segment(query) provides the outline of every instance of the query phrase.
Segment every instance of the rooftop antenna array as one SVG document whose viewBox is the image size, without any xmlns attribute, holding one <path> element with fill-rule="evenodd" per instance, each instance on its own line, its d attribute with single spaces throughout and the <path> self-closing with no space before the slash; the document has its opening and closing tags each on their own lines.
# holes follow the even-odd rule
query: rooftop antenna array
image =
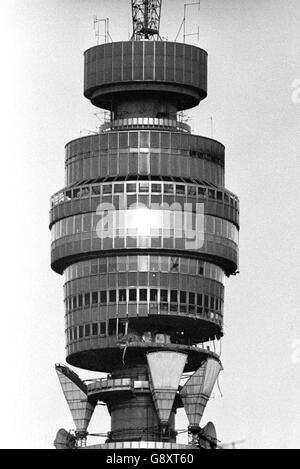
<svg viewBox="0 0 300 469">
<path fill-rule="evenodd" d="M 105 43 L 112 42 L 113 42 L 112 38 L 110 34 L 109 27 L 110 25 L 109 18 L 99 18 L 96 16 L 94 16 L 94 28 L 96 40 L 98 46 L 100 44 L 101 38 L 103 38 Z M 103 26 L 104 24 L 104 32 L 102 32 Z"/>
<path fill-rule="evenodd" d="M 184 15 L 183 20 L 180 26 L 179 30 L 175 39 L 175 43 L 176 42 L 179 36 L 181 31 L 183 30 L 183 43 L 186 43 L 186 38 L 189 37 L 193 36 L 197 36 L 197 40 L 199 41 L 199 36 L 200 32 L 199 29 L 199 25 L 196 33 L 188 33 L 188 35 L 186 31 L 187 17 L 187 11 L 188 7 L 194 6 L 198 6 L 198 11 L 200 11 L 200 5 L 201 7 L 200 0 L 197 2 L 196 2 L 184 4 Z"/>
<path fill-rule="evenodd" d="M 159 35 L 161 12 L 162 4 L 162 0 L 132 0 L 132 9 L 133 27 L 133 31 L 132 40 L 161 40 L 160 33 Z"/>
</svg>

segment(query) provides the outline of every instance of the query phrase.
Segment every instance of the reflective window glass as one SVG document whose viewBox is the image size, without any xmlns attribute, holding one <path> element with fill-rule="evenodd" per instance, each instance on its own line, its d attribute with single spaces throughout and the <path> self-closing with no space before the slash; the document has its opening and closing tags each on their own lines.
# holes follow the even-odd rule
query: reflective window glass
<svg viewBox="0 0 300 469">
<path fill-rule="evenodd" d="M 101 291 L 100 294 L 100 303 L 103 304 L 107 303 L 107 292 L 105 291 Z"/>
<path fill-rule="evenodd" d="M 107 273 L 107 259 L 105 258 L 101 258 L 100 261 L 99 269 L 100 273 Z"/>
<path fill-rule="evenodd" d="M 129 256 L 128 259 L 128 270 L 131 271 L 135 271 L 139 270 L 136 268 L 138 267 L 137 264 L 137 257 L 135 256 Z"/>
<path fill-rule="evenodd" d="M 167 194 L 174 194 L 174 185 L 172 184 L 164 184 L 164 193 Z"/>
<path fill-rule="evenodd" d="M 82 215 L 79 215 L 75 216 L 75 234 L 81 233 L 82 231 Z"/>
<path fill-rule="evenodd" d="M 151 192 L 154 193 L 161 193 L 162 191 L 162 189 L 161 184 L 158 184 L 154 183 L 152 184 L 151 185 Z"/>
<path fill-rule="evenodd" d="M 147 289 L 140 289 L 139 292 L 139 301 L 143 302 L 147 301 Z"/>
<path fill-rule="evenodd" d="M 180 291 L 180 303 L 185 304 L 186 302 L 186 297 L 187 293 L 184 291 Z"/>
<path fill-rule="evenodd" d="M 178 302 L 178 291 L 176 290 L 171 290 L 170 296 L 170 300 L 171 302 L 176 303 Z"/>
<path fill-rule="evenodd" d="M 153 302 L 157 302 L 158 298 L 158 290 L 156 289 L 150 289 L 150 301 Z"/>
<path fill-rule="evenodd" d="M 142 193 L 149 193 L 149 184 L 147 183 L 140 183 L 139 186 L 139 192 Z"/>
<path fill-rule="evenodd" d="M 159 260 L 158 256 L 150 256 L 150 270 L 156 272 L 159 270 Z"/>
<path fill-rule="evenodd" d="M 103 195 L 112 194 L 112 185 L 110 184 L 107 184 L 103 185 Z"/>
<path fill-rule="evenodd" d="M 119 302 L 126 302 L 127 300 L 127 294 L 126 289 L 120 289 L 119 292 Z"/>
<path fill-rule="evenodd" d="M 127 193 L 136 193 L 136 184 L 134 183 L 129 183 L 128 185 L 127 183 L 126 190 L 127 188 Z"/>
<path fill-rule="evenodd" d="M 132 302 L 136 302 L 137 298 L 137 290 L 135 289 L 129 289 L 129 301 Z"/>
<path fill-rule="evenodd" d="M 148 256 L 139 256 L 138 259 L 138 271 L 141 272 L 145 271 L 143 272 L 149 271 L 149 260 Z"/>
<path fill-rule="evenodd" d="M 109 302 L 114 303 L 116 302 L 116 290 L 110 290 L 109 293 Z"/>
<path fill-rule="evenodd" d="M 108 270 L 110 273 L 115 272 L 117 272 L 117 259 L 115 257 L 112 257 L 108 258 Z"/>
<path fill-rule="evenodd" d="M 98 304 L 98 292 L 93 292 L 92 295 L 92 304 L 94 305 Z"/>
<path fill-rule="evenodd" d="M 118 257 L 118 271 L 121 272 L 126 272 L 127 270 L 127 257 L 125 256 L 122 256 Z"/>
<path fill-rule="evenodd" d="M 160 301 L 163 302 L 168 302 L 168 290 L 163 290 L 165 289 L 161 290 L 160 295 Z"/>
<path fill-rule="evenodd" d="M 114 193 L 124 193 L 124 184 L 115 184 L 114 187 Z"/>
<path fill-rule="evenodd" d="M 85 299 L 85 306 L 90 306 L 90 294 L 88 293 L 86 293 L 84 297 Z"/>
</svg>

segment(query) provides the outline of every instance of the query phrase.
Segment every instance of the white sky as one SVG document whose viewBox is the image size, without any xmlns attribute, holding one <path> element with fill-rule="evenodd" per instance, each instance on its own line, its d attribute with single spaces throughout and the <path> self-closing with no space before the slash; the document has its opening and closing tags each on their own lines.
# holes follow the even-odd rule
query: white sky
<svg viewBox="0 0 300 469">
<path fill-rule="evenodd" d="M 210 115 L 214 120 L 214 137 L 226 144 L 226 187 L 241 197 L 240 274 L 226 282 L 225 329 L 222 358 L 225 370 L 220 377 L 223 399 L 216 389 L 202 421 L 214 420 L 221 441 L 247 440 L 241 447 L 254 448 L 300 448 L 300 322 L 299 299 L 299 129 L 300 105 L 292 102 L 292 82 L 300 77 L 300 2 L 296 0 L 202 0 L 200 17 L 195 6 L 189 9 L 188 32 L 195 32 L 200 25 L 200 46 L 209 52 L 209 96 L 201 106 L 190 112 L 195 132 L 210 136 Z M 58 428 L 74 428 L 54 370 L 54 363 L 65 361 L 64 335 L 63 279 L 50 271 L 50 236 L 48 230 L 49 197 L 64 186 L 64 144 L 79 136 L 82 129 L 94 130 L 97 122 L 93 114 L 98 111 L 83 98 L 83 51 L 94 44 L 93 15 L 111 20 L 111 34 L 114 40 L 127 40 L 130 25 L 130 0 L 1 0 L 1 107 L 2 153 L 1 157 L 3 222 L 2 229 L 2 319 L 1 448 L 51 448 Z M 161 33 L 173 41 L 182 20 L 184 0 L 164 0 Z M 90 432 L 109 431 L 107 411 L 100 406 L 93 417 Z M 183 429 L 186 425 L 184 414 L 180 411 L 177 427 Z M 74 369 L 83 378 L 91 377 L 88 373 Z"/>
</svg>

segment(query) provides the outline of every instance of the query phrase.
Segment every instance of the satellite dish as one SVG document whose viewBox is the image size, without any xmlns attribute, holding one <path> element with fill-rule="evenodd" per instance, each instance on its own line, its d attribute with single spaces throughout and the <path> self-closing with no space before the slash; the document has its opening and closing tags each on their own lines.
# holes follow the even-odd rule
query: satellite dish
<svg viewBox="0 0 300 469">
<path fill-rule="evenodd" d="M 202 429 L 200 434 L 201 448 L 206 449 L 216 449 L 217 447 L 217 434 L 216 429 L 213 423 L 212 422 L 208 422 L 206 426 Z"/>
<path fill-rule="evenodd" d="M 64 429 L 60 429 L 57 434 L 54 443 L 55 448 L 58 450 L 75 449 L 76 447 L 76 438 Z"/>
</svg>

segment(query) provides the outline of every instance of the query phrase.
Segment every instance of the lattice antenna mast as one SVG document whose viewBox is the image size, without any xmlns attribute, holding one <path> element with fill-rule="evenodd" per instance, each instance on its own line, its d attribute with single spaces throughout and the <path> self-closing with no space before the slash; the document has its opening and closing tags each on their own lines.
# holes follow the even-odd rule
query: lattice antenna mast
<svg viewBox="0 0 300 469">
<path fill-rule="evenodd" d="M 161 12 L 162 4 L 162 0 L 132 0 L 133 33 L 132 40 L 161 40 L 160 33 L 159 35 Z"/>
</svg>

